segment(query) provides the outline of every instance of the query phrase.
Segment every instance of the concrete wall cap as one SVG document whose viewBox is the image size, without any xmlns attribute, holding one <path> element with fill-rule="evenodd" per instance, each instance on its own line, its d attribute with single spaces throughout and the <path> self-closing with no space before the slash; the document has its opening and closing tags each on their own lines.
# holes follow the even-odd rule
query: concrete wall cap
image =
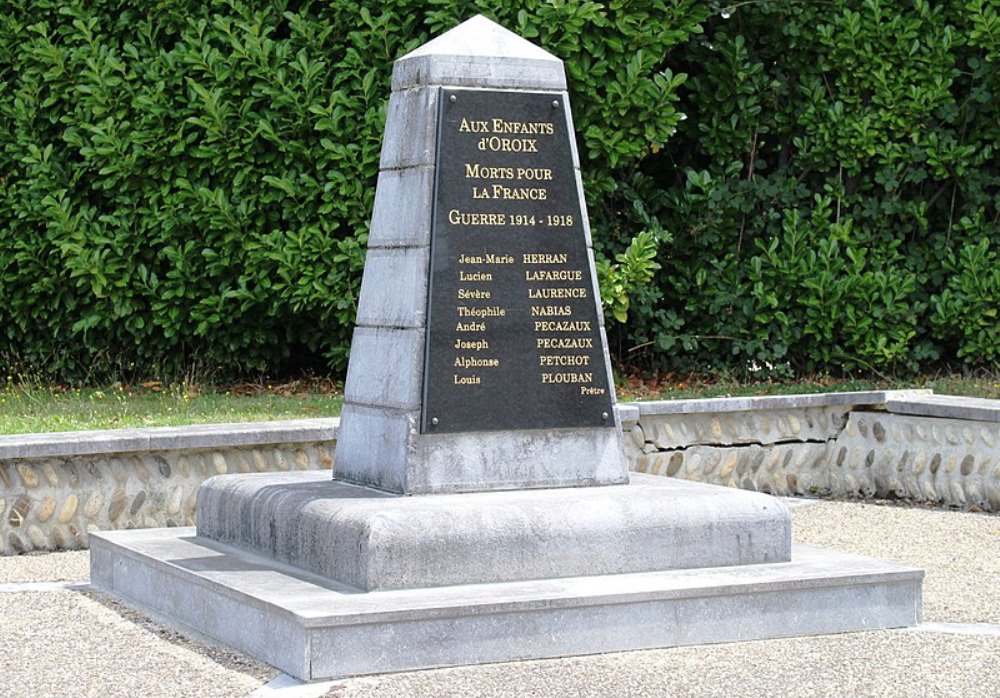
<svg viewBox="0 0 1000 698">
<path fill-rule="evenodd" d="M 869 406 L 886 404 L 890 400 L 933 395 L 932 390 L 901 390 L 897 391 L 864 391 L 748 397 L 734 397 L 649 401 L 638 401 L 633 403 L 639 410 L 642 416 L 682 414 L 742 412 L 764 410 L 792 409 L 840 405 L 855 406 Z"/>
<path fill-rule="evenodd" d="M 1000 422 L 1000 400 L 944 395 L 926 395 L 922 396 L 900 396 L 887 399 L 886 408 L 889 412 L 908 415 L 988 422 Z"/>
<path fill-rule="evenodd" d="M 0 436 L 0 459 L 27 458 L 38 458 L 155 451 L 174 449 L 199 449 L 284 443 L 303 443 L 335 440 L 340 419 L 334 418 L 273 421 L 165 427 L 24 434 Z"/>
</svg>

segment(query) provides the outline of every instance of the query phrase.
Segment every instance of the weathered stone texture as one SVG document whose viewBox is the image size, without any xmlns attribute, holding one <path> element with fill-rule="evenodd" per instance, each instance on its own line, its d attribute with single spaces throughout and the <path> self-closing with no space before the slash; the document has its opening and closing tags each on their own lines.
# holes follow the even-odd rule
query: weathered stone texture
<svg viewBox="0 0 1000 698">
<path fill-rule="evenodd" d="M 995 421 L 902 414 L 879 410 L 857 411 L 849 403 L 823 407 L 813 406 L 797 409 L 697 413 L 672 410 L 659 415 L 644 405 L 640 421 L 625 435 L 630 464 L 637 471 L 782 495 L 823 495 L 897 498 L 986 511 L 1000 511 L 1000 425 Z M 916 412 L 920 398 L 907 399 L 908 410 Z"/>
<path fill-rule="evenodd" d="M 206 478 L 219 474 L 247 472 L 302 470 L 329 470 L 332 466 L 334 441 L 243 448 L 231 447 L 199 451 L 181 450 L 35 459 L 0 460 L 0 480 L 3 484 L 0 499 L 0 554 L 18 554 L 32 551 L 86 548 L 89 531 L 193 525 L 197 489 Z"/>
</svg>

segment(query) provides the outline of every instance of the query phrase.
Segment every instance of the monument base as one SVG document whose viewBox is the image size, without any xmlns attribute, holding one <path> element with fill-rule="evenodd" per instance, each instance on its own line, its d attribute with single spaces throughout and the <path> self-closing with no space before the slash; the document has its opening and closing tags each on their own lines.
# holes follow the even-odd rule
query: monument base
<svg viewBox="0 0 1000 698">
<path fill-rule="evenodd" d="M 92 586 L 250 654 L 298 678 L 309 680 L 457 665 L 908 626 L 920 621 L 922 571 L 895 564 L 801 546 L 791 547 L 791 561 L 703 566 L 696 568 L 469 583 L 370 591 L 196 534 L 194 527 L 94 533 L 90 535 Z M 641 538 L 641 520 L 651 512 L 652 493 L 658 491 L 658 530 L 681 546 L 693 536 L 703 545 L 724 544 L 735 529 L 732 511 L 751 511 L 770 500 L 767 516 L 778 513 L 768 526 L 757 526 L 746 518 L 745 549 L 756 550 L 755 535 L 771 527 L 779 533 L 763 537 L 765 547 L 785 538 L 787 513 L 781 503 L 762 495 L 681 482 L 637 477 L 638 484 L 534 493 L 554 500 L 525 505 L 522 492 L 440 496 L 457 513 L 455 533 L 476 520 L 508 522 L 499 528 L 510 531 L 512 522 L 544 540 L 548 551 L 582 545 L 589 532 L 565 538 L 573 523 L 593 517 L 629 528 Z M 293 500 L 305 491 L 344 493 L 343 486 L 302 473 L 299 488 L 236 475 L 230 479 L 258 492 L 256 496 L 237 496 L 233 502 L 289 501 L 276 510 L 291 512 Z M 365 501 L 396 509 L 380 530 L 391 531 L 404 519 L 399 511 L 416 514 L 409 527 L 429 534 L 420 512 L 429 497 L 395 498 L 365 489 Z M 428 565 L 454 564 L 467 570 L 486 570 L 442 548 L 436 550 L 433 535 L 419 554 L 432 550 Z M 493 542 L 483 542 L 480 552 L 485 559 L 502 560 Z M 426 570 L 417 576 L 441 584 L 450 573 Z M 619 537 L 618 560 L 628 570 L 628 543 Z M 515 504 L 504 514 L 496 502 L 507 496 Z M 606 551 L 589 568 L 605 571 Z M 614 497 L 600 515 L 599 494 Z M 349 508 L 326 511 L 332 522 Z M 377 536 L 370 543 L 376 550 L 385 538 Z M 352 527 L 332 523 L 334 532 Z M 482 496 L 486 506 L 472 506 Z"/>
<path fill-rule="evenodd" d="M 787 507 L 772 496 L 647 475 L 634 475 L 629 485 L 411 496 L 398 496 L 330 479 L 328 472 L 224 475 L 207 480 L 198 491 L 197 535 L 245 549 L 366 591 L 415 588 L 740 565 L 789 561 L 791 552 L 791 522 Z"/>
</svg>

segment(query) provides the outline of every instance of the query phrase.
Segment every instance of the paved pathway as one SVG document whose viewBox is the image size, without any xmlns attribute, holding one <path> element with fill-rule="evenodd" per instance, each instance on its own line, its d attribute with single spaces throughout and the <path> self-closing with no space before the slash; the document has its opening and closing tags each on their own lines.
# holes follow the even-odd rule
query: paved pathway
<svg viewBox="0 0 1000 698">
<path fill-rule="evenodd" d="M 914 629 L 659 650 L 415 672 L 304 685 L 237 652 L 179 632 L 87 587 L 88 559 L 86 551 L 0 558 L 0 696 L 219 696 L 275 698 L 446 696 L 836 696 L 1000 696 L 1000 516 L 856 503 L 824 502 L 794 507 L 795 539 L 884 558 L 925 568 L 924 624 Z"/>
</svg>

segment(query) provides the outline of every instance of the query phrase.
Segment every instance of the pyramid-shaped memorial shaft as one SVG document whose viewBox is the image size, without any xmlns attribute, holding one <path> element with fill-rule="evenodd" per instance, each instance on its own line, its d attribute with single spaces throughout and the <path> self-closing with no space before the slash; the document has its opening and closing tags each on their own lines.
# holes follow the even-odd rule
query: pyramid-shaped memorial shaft
<svg viewBox="0 0 1000 698">
<path fill-rule="evenodd" d="M 405 494 L 622 484 L 629 478 L 614 406 L 614 394 L 563 61 L 479 15 L 398 60 L 394 68 L 377 189 L 337 446 L 335 478 Z"/>
</svg>

